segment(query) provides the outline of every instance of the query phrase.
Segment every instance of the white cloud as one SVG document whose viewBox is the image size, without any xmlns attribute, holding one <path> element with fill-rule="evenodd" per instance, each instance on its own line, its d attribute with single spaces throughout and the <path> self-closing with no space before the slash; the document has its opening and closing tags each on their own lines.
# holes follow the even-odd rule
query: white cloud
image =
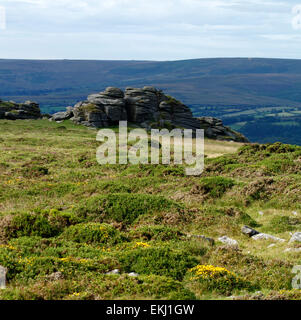
<svg viewBox="0 0 301 320">
<path fill-rule="evenodd" d="M 0 5 L 5 6 L 7 10 L 7 31 L 0 31 L 1 50 L 0 57 L 16 57 L 20 58 L 24 56 L 36 58 L 69 58 L 74 57 L 83 59 L 91 57 L 101 59 L 113 57 L 117 59 L 167 59 L 194 58 L 206 55 L 210 56 L 236 56 L 240 55 L 249 56 L 261 54 L 265 56 L 273 56 L 283 54 L 275 50 L 275 41 L 281 42 L 290 41 L 288 37 L 280 37 L 281 34 L 299 36 L 300 31 L 292 27 L 294 16 L 291 9 L 301 1 L 262 0 L 124 0 L 0 0 Z M 295 54 L 296 58 L 300 51 L 294 45 Z M 47 47 L 40 48 L 40 43 Z M 11 50 L 12 45 L 16 50 Z"/>
</svg>

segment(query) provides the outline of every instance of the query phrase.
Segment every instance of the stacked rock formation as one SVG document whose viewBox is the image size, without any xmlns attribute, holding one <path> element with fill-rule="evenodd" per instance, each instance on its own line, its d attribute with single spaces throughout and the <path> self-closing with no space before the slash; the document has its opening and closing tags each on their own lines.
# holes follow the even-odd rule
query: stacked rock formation
<svg viewBox="0 0 301 320">
<path fill-rule="evenodd" d="M 34 102 L 30 101 L 26 101 L 25 103 L 16 103 L 12 101 L 8 102 L 5 102 L 0 100 L 0 119 L 18 120 L 19 119 L 37 119 L 41 117 L 41 112 L 38 104 Z"/>
<path fill-rule="evenodd" d="M 148 129 L 155 128 L 166 128 L 170 129 L 174 128 L 193 129 L 204 129 L 206 137 L 215 139 L 226 140 L 230 140 L 242 142 L 249 142 L 244 136 L 223 125 L 221 120 L 207 117 L 199 118 L 194 117 L 189 107 L 172 97 L 165 95 L 161 90 L 148 86 L 143 88 L 127 88 L 124 93 L 120 88 L 109 87 L 103 92 L 89 95 L 87 99 L 76 104 L 73 109 L 69 107 L 65 113 L 61 112 L 53 115 L 52 120 L 59 121 L 71 118 L 75 123 L 97 128 L 101 128 L 114 125 L 118 125 L 119 121 L 126 120 L 134 124 Z"/>
</svg>

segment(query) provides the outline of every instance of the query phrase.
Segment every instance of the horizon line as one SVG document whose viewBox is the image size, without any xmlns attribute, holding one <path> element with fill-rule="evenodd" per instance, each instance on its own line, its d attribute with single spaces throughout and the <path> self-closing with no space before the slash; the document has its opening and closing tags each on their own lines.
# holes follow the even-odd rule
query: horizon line
<svg viewBox="0 0 301 320">
<path fill-rule="evenodd" d="M 88 59 L 82 58 L 84 59 L 62 58 L 0 58 L 0 61 L 6 60 L 15 61 L 97 61 L 120 62 L 177 62 L 181 61 L 204 60 L 210 60 L 225 59 L 223 60 L 229 59 L 236 60 L 240 59 L 247 60 L 301 60 L 301 58 L 285 58 L 269 57 L 271 58 L 265 57 L 209 57 L 207 58 L 190 58 L 170 60 L 165 60 L 133 59 Z"/>
</svg>

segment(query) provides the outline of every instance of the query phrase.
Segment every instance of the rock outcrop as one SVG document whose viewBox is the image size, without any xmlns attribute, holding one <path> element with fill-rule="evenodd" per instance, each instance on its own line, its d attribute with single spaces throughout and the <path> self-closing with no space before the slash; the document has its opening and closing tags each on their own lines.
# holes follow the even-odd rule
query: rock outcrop
<svg viewBox="0 0 301 320">
<path fill-rule="evenodd" d="M 249 142 L 244 136 L 224 126 L 221 120 L 209 117 L 195 118 L 192 113 L 189 107 L 177 100 L 169 96 L 165 95 L 162 91 L 150 86 L 142 88 L 128 88 L 124 91 L 118 88 L 109 87 L 103 92 L 89 95 L 87 99 L 76 104 L 73 109 L 69 107 L 68 111 L 58 113 L 53 115 L 52 120 L 59 121 L 72 118 L 75 123 L 81 124 L 92 127 L 99 128 L 115 125 L 118 125 L 119 121 L 126 120 L 147 129 L 156 128 L 166 128 L 170 129 L 174 128 L 193 129 L 205 129 L 205 136 L 209 138 L 223 140 L 231 140 L 241 142 Z"/>
<path fill-rule="evenodd" d="M 34 102 L 30 101 L 26 101 L 25 103 L 16 103 L 12 101 L 6 102 L 0 100 L 0 119 L 16 120 L 21 119 L 37 119 L 41 117 L 41 112 L 38 104 Z"/>
<path fill-rule="evenodd" d="M 74 114 L 73 111 L 73 107 L 67 107 L 65 112 L 59 112 L 54 114 L 51 118 L 53 121 L 59 121 L 68 120 L 72 118 L 73 118 Z"/>
</svg>

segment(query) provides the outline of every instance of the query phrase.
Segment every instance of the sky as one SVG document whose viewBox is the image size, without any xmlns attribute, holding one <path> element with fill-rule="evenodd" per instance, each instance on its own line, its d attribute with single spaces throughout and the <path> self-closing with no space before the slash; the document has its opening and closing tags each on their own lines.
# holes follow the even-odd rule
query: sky
<svg viewBox="0 0 301 320">
<path fill-rule="evenodd" d="M 86 59 L 109 60 L 176 60 L 200 58 L 231 57 L 301 58 L 301 0 L 162 0 L 0 0 L 0 58 L 23 59 Z"/>
</svg>

